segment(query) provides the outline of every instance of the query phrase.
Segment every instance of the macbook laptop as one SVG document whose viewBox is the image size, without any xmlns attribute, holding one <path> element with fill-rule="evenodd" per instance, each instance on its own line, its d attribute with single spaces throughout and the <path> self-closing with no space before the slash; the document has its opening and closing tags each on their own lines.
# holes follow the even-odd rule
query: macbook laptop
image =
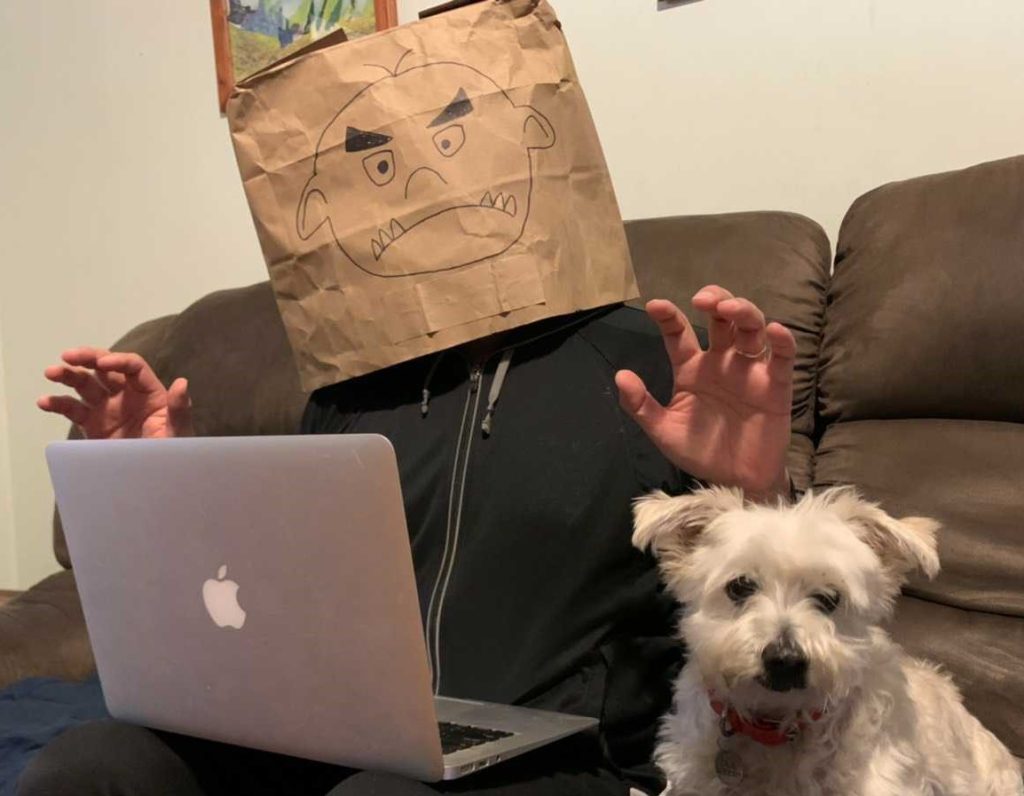
<svg viewBox="0 0 1024 796">
<path fill-rule="evenodd" d="M 311 436 L 75 441 L 51 443 L 46 453 L 107 707 L 113 717 L 156 728 L 361 769 L 390 771 L 425 781 L 456 778 L 595 725 L 594 719 L 433 695 L 395 454 L 388 440 L 378 435 L 317 435 Z"/>
</svg>

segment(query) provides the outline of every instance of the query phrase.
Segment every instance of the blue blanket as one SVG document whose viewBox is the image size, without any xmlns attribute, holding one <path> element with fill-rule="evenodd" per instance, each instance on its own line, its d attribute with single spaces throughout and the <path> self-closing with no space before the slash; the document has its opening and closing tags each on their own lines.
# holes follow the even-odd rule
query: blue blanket
<svg viewBox="0 0 1024 796">
<path fill-rule="evenodd" d="M 13 796 L 18 776 L 35 753 L 63 731 L 78 724 L 108 716 L 98 680 L 94 679 L 79 683 L 75 683 L 46 678 L 35 678 L 22 681 L 0 691 L 0 796 Z"/>
</svg>

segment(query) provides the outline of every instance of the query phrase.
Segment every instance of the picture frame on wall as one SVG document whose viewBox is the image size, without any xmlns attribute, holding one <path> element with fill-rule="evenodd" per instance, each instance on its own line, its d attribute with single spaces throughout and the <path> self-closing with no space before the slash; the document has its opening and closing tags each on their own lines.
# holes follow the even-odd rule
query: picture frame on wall
<svg viewBox="0 0 1024 796">
<path fill-rule="evenodd" d="M 219 107 L 223 114 L 229 95 L 238 81 L 306 46 L 327 36 L 341 40 L 354 38 L 397 26 L 396 0 L 209 0 L 213 32 Z"/>
</svg>

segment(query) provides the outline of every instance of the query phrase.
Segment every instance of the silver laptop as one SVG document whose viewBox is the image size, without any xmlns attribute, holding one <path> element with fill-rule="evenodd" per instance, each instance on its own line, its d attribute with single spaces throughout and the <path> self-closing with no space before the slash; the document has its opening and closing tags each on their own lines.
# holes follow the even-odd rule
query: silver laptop
<svg viewBox="0 0 1024 796">
<path fill-rule="evenodd" d="M 433 696 L 394 449 L 385 438 L 374 435 L 319 435 L 311 436 L 57 442 L 46 453 L 108 710 L 115 718 L 166 730 L 360 769 L 383 770 L 426 781 L 456 778 L 596 725 L 595 719 Z"/>
</svg>

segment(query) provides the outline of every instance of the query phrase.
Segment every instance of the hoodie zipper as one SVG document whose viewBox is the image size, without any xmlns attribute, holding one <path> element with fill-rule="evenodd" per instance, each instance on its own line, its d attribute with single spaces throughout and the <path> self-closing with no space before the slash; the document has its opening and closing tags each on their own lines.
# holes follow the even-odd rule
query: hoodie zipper
<svg viewBox="0 0 1024 796">
<path fill-rule="evenodd" d="M 544 338 L 582 324 L 609 311 L 603 307 L 578 317 L 567 323 L 497 349 L 488 356 L 478 360 L 470 367 L 469 382 L 459 433 L 452 473 L 444 549 L 442 559 L 432 591 L 427 613 L 425 630 L 428 662 L 432 675 L 432 687 L 435 695 L 440 694 L 442 678 L 440 646 L 443 607 L 448 586 L 455 565 L 468 467 L 480 407 L 482 378 L 486 363 L 495 355 L 507 359 L 504 354 Z M 490 436 L 490 423 L 498 396 L 496 392 L 489 399 L 487 412 L 481 428 L 484 437 Z M 421 405 L 422 416 L 427 416 L 429 402 L 429 389 L 425 385 Z M 499 362 L 500 378 L 503 382 L 509 366 L 506 361 L 503 367 Z M 443 353 L 432 365 L 427 377 L 428 385 Z"/>
<path fill-rule="evenodd" d="M 440 693 L 441 677 L 440 632 L 444 600 L 456 559 L 466 479 L 482 391 L 480 387 L 485 360 L 481 360 L 473 365 L 470 370 L 469 385 L 460 426 L 452 474 L 444 550 L 427 613 L 426 630 L 429 663 L 432 673 L 432 685 L 435 696 Z"/>
</svg>

